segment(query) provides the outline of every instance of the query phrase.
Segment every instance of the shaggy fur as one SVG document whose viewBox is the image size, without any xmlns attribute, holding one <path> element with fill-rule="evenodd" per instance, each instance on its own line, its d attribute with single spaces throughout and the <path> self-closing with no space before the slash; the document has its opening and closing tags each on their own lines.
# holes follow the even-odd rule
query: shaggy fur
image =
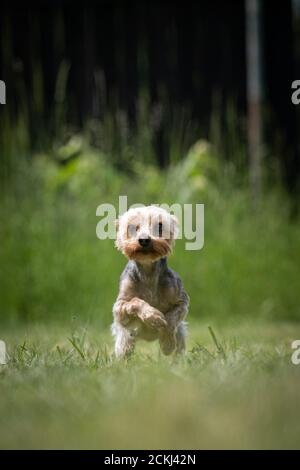
<svg viewBox="0 0 300 470">
<path fill-rule="evenodd" d="M 167 257 L 172 251 L 177 232 L 177 219 L 166 211 L 153 205 L 147 207 L 131 209 L 119 218 L 117 222 L 117 233 L 116 246 L 129 260 L 121 276 L 118 296 L 113 307 L 114 321 L 112 327 L 112 332 L 115 337 L 115 353 L 117 357 L 124 357 L 129 355 L 133 352 L 136 341 L 142 339 L 149 341 L 158 340 L 163 353 L 168 355 L 173 352 L 180 353 L 185 350 L 186 325 L 184 320 L 188 312 L 189 298 L 185 291 L 178 275 L 167 266 Z"/>
</svg>

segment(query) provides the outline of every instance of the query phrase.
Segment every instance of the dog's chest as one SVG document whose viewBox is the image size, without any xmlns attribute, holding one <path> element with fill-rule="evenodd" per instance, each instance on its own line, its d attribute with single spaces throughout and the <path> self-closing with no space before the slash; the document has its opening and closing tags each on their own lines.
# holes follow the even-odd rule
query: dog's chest
<svg viewBox="0 0 300 470">
<path fill-rule="evenodd" d="M 137 286 L 137 297 L 141 298 L 151 305 L 159 310 L 163 313 L 165 313 L 174 305 L 175 301 L 175 294 L 174 289 L 167 285 L 161 284 L 155 280 L 147 279 L 143 282 L 139 282 Z"/>
</svg>

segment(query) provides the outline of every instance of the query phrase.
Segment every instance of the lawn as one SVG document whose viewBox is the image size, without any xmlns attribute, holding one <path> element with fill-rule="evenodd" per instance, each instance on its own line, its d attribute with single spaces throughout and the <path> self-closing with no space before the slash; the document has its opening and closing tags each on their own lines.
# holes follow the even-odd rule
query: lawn
<svg viewBox="0 0 300 470">
<path fill-rule="evenodd" d="M 112 355 L 113 345 L 108 328 L 100 328 L 94 323 L 82 325 L 73 323 L 61 325 L 32 323 L 27 326 L 8 326 L 1 330 L 1 339 L 6 342 L 9 358 L 8 364 L 0 367 L 0 448 L 101 448 L 105 449 L 128 448 L 159 448 L 186 449 L 201 448 L 300 448 L 300 367 L 291 363 L 291 341 L 300 338 L 300 324 L 288 322 L 275 322 L 269 323 L 256 321 L 210 325 L 191 321 L 187 355 L 179 360 L 161 357 L 156 344 L 139 343 L 135 356 L 127 362 L 117 362 Z"/>
</svg>

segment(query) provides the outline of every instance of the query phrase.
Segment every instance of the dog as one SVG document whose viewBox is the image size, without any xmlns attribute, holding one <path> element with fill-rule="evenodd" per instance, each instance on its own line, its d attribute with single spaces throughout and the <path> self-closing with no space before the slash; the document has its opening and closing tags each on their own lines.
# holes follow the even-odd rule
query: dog
<svg viewBox="0 0 300 470">
<path fill-rule="evenodd" d="M 132 355 L 137 340 L 153 341 L 158 340 L 163 354 L 180 353 L 185 352 L 185 341 L 187 330 L 185 319 L 188 313 L 189 303 L 189 298 L 177 273 L 168 267 L 167 258 L 171 253 L 178 230 L 178 220 L 164 209 L 154 206 L 131 208 L 116 221 L 117 233 L 115 245 L 129 260 L 120 278 L 119 293 L 113 308 L 114 321 L 111 328 L 115 341 L 115 354 L 119 359 Z"/>
</svg>

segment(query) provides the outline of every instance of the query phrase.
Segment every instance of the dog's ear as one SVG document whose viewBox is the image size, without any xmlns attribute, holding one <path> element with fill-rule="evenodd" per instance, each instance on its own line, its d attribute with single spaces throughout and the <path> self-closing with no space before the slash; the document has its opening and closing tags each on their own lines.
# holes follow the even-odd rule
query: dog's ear
<svg viewBox="0 0 300 470">
<path fill-rule="evenodd" d="M 119 250 L 121 251 L 121 241 L 119 232 L 120 224 L 120 217 L 114 221 L 114 223 L 116 232 L 115 233 L 115 247 Z"/>
<path fill-rule="evenodd" d="M 178 226 L 179 225 L 179 221 L 177 217 L 173 214 L 171 214 L 171 219 L 174 224 Z"/>
<path fill-rule="evenodd" d="M 171 214 L 170 213 L 171 221 L 171 229 L 173 234 L 173 238 L 176 239 L 179 233 L 179 221 L 177 217 L 175 215 Z"/>
</svg>

